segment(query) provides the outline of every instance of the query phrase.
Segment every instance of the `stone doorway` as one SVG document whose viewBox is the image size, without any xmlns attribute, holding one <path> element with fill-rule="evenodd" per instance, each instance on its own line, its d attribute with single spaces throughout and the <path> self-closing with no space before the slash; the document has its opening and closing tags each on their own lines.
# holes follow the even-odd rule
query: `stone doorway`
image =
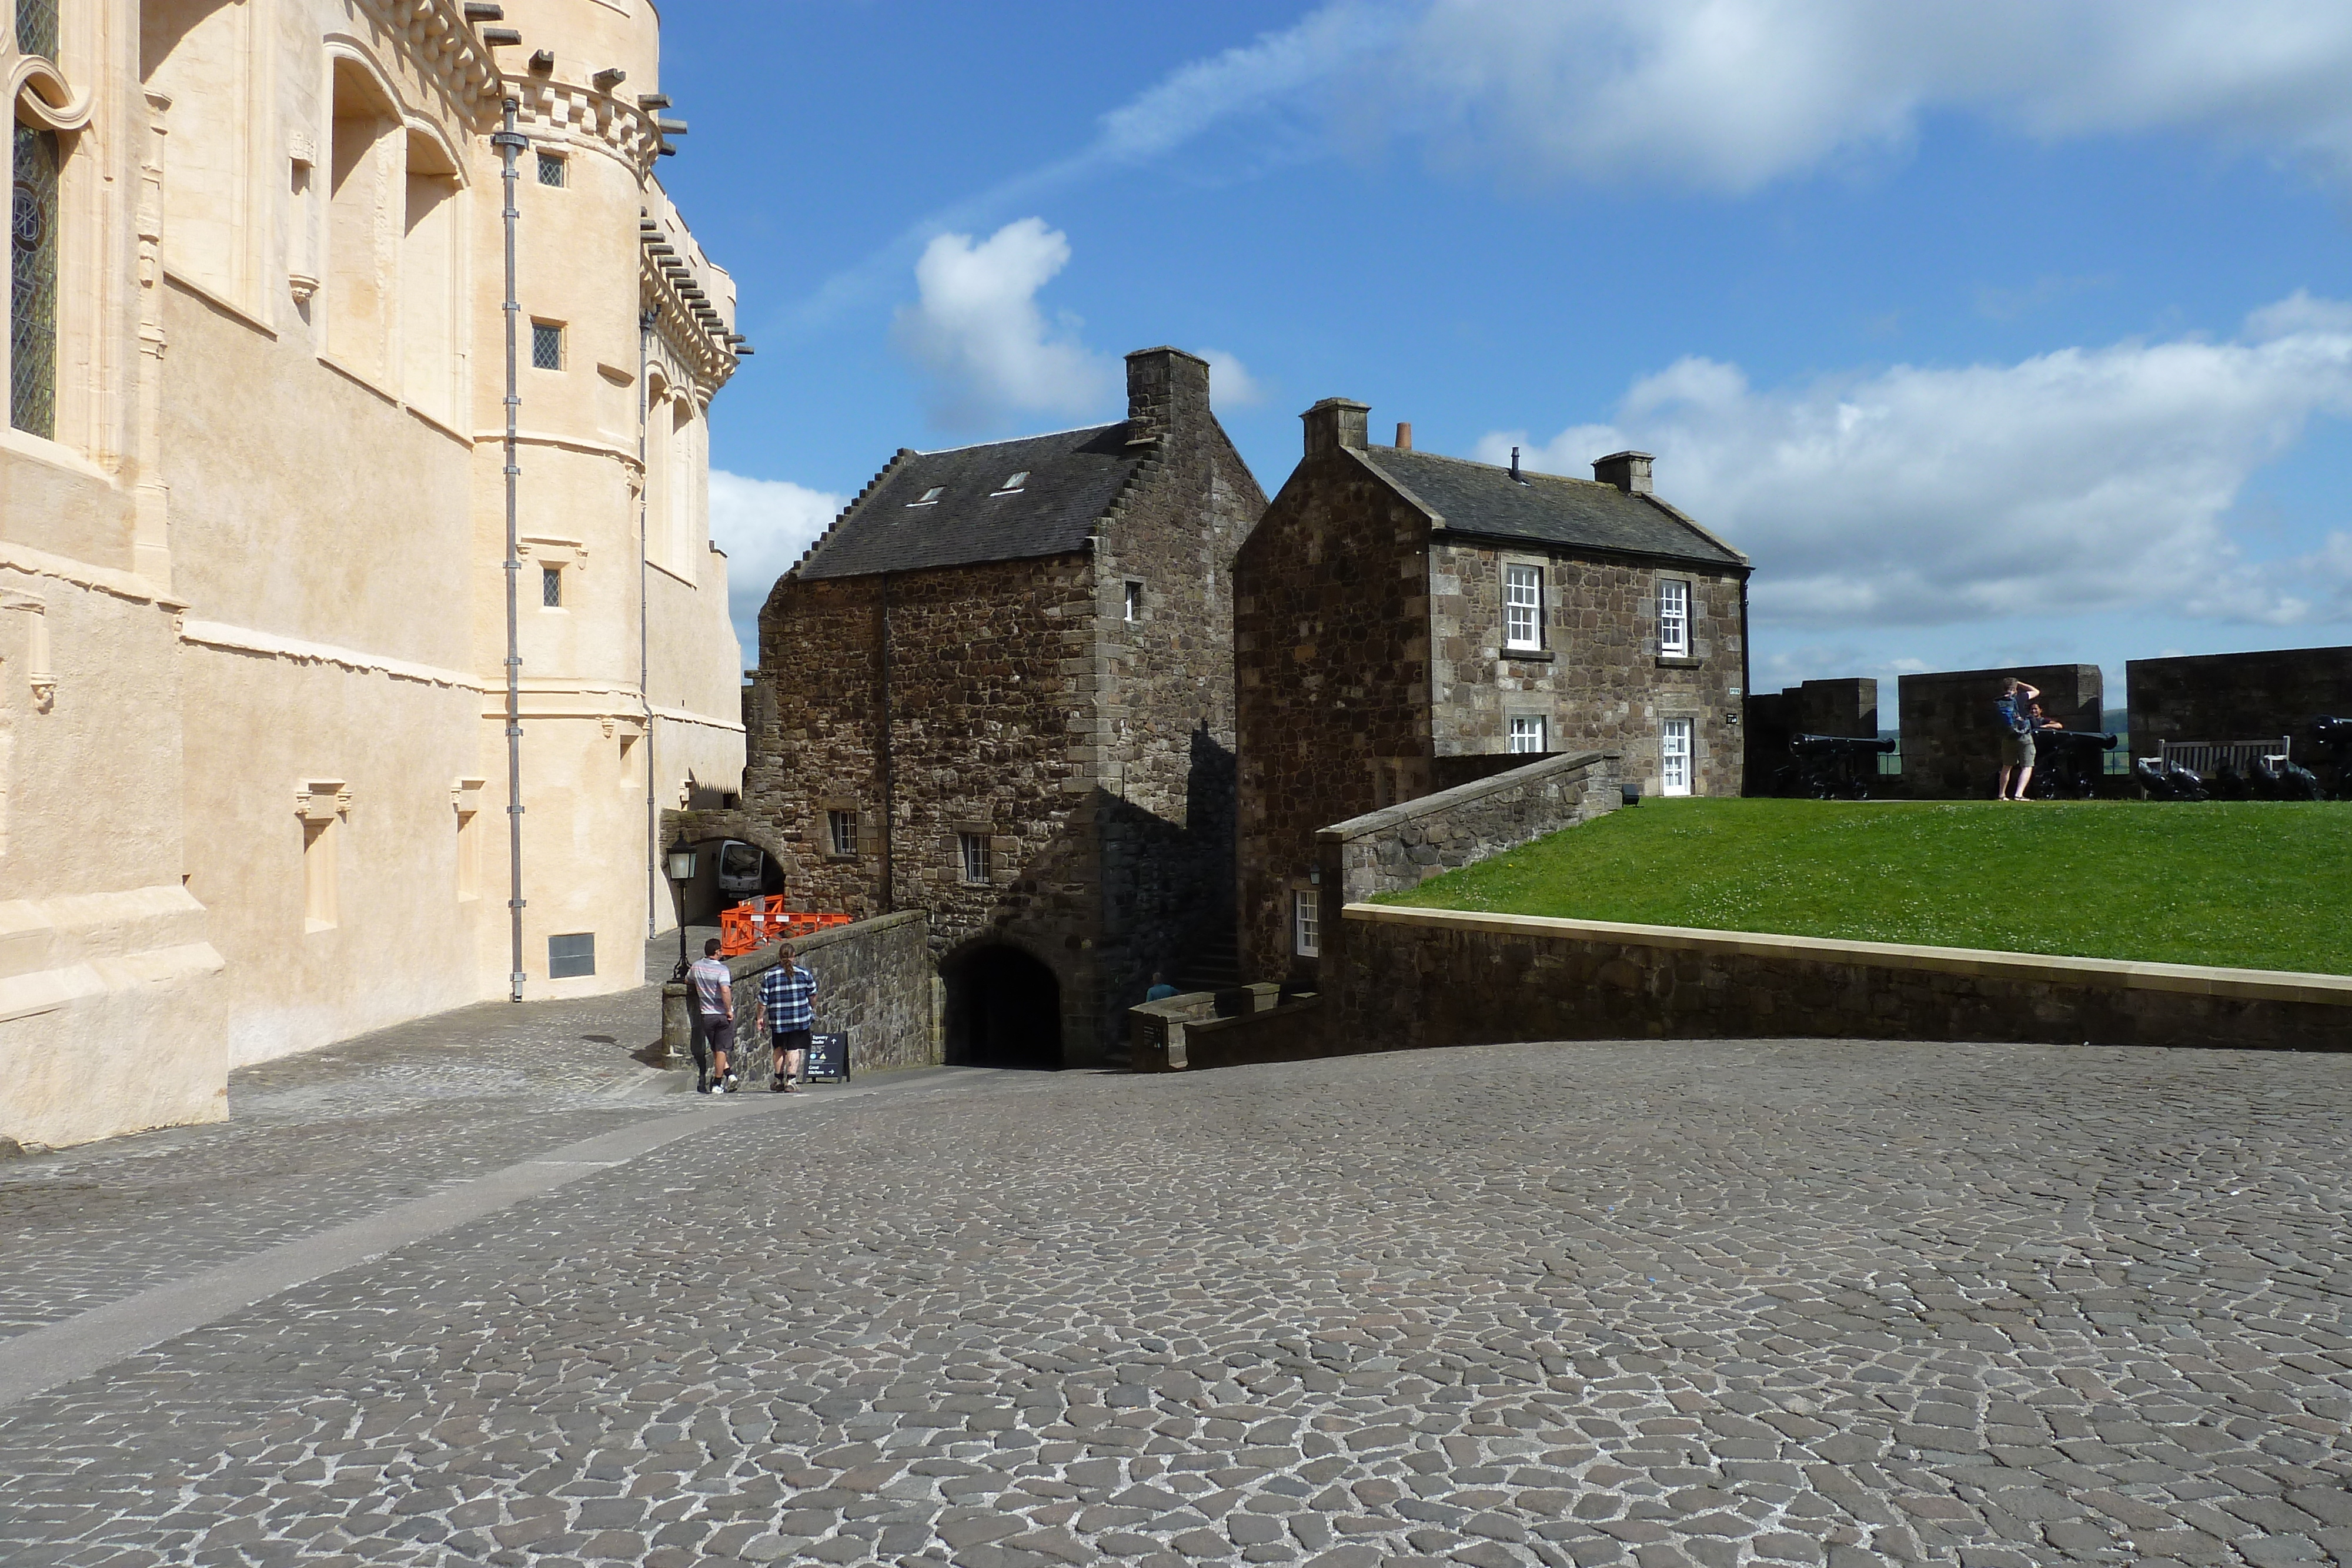
<svg viewBox="0 0 2352 1568">
<path fill-rule="evenodd" d="M 1052 1071 L 1062 1066 L 1061 1019 L 1058 980 L 1046 965 L 1020 948 L 1002 943 L 985 943 L 950 955 L 940 969 L 945 988 L 945 1058 L 948 1064 Z"/>
</svg>

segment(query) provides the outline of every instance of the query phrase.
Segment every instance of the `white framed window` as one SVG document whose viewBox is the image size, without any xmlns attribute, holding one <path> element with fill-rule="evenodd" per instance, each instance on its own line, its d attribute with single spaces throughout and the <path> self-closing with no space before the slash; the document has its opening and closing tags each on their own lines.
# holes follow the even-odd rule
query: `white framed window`
<svg viewBox="0 0 2352 1568">
<path fill-rule="evenodd" d="M 927 487 L 918 499 L 906 504 L 908 507 L 925 507 L 938 504 L 943 494 L 943 486 L 934 486 Z"/>
<path fill-rule="evenodd" d="M 1514 754 L 1545 752 L 1548 748 L 1548 721 L 1543 716 L 1514 715 L 1509 717 L 1508 751 Z"/>
<path fill-rule="evenodd" d="M 827 811 L 827 825 L 830 852 L 834 856 L 849 857 L 856 854 L 857 812 L 853 810 L 834 809 Z"/>
<path fill-rule="evenodd" d="M 1689 718 L 1671 718 L 1663 721 L 1661 728 L 1661 777 L 1663 796 L 1689 796 L 1692 791 L 1694 721 Z"/>
<path fill-rule="evenodd" d="M 1144 586 L 1141 582 L 1130 580 L 1125 583 L 1124 593 L 1124 620 L 1130 623 L 1139 622 L 1142 617 Z"/>
<path fill-rule="evenodd" d="M 985 884 L 991 880 L 990 848 L 987 834 L 973 832 L 960 832 L 958 836 L 961 881 L 967 884 Z"/>
<path fill-rule="evenodd" d="M 1690 650 L 1689 622 L 1690 586 L 1686 580 L 1664 580 L 1659 583 L 1659 653 L 1666 657 L 1688 657 Z"/>
<path fill-rule="evenodd" d="M 1000 487 L 991 493 L 992 497 L 1019 493 L 1024 489 L 1030 471 L 1023 470 L 1010 475 Z"/>
<path fill-rule="evenodd" d="M 1512 649 L 1539 649 L 1542 645 L 1542 591 L 1541 568 L 1531 565 L 1506 565 L 1506 646 Z"/>
<path fill-rule="evenodd" d="M 1294 948 L 1297 956 L 1319 957 L 1319 891 L 1312 887 L 1294 890 L 1293 901 Z"/>
</svg>

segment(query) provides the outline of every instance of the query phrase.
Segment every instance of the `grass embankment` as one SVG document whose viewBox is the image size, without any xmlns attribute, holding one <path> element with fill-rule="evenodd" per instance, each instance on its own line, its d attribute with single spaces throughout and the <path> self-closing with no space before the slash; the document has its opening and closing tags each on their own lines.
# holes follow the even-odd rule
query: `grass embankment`
<svg viewBox="0 0 2352 1568">
<path fill-rule="evenodd" d="M 1759 799 L 1648 800 L 1379 902 L 1443 908 L 2098 957 L 2339 974 L 2352 973 L 2352 803 L 1828 802 Z"/>
</svg>

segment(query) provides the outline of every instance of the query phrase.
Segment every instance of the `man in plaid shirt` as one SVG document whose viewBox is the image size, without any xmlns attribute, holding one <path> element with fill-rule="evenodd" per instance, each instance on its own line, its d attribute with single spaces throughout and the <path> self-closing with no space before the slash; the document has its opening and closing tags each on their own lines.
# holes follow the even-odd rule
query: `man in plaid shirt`
<svg viewBox="0 0 2352 1568">
<path fill-rule="evenodd" d="M 773 1053 L 773 1092 L 795 1092 L 794 1082 L 802 1071 L 814 1025 L 813 998 L 818 985 L 814 973 L 797 966 L 794 950 L 789 943 L 781 946 L 777 964 L 761 977 L 759 993 L 760 1026 L 770 1030 Z"/>
</svg>

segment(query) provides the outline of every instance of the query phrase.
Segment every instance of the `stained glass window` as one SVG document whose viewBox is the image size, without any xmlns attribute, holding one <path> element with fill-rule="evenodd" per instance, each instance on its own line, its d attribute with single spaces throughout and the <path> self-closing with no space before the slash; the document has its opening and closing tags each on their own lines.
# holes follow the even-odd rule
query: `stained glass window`
<svg viewBox="0 0 2352 1568">
<path fill-rule="evenodd" d="M 55 61 L 58 54 L 58 0 L 16 0 L 16 25 L 17 47 L 22 53 L 44 57 Z"/>
<path fill-rule="evenodd" d="M 55 412 L 57 276 L 58 270 L 56 224 L 58 187 L 58 140 L 55 133 L 17 124 L 14 128 L 12 208 L 10 237 L 10 418 L 12 426 L 46 438 L 53 434 Z M 18 12 L 20 39 L 28 6 L 20 2 Z M 54 47 L 55 10 L 49 5 L 49 25 Z"/>
</svg>

